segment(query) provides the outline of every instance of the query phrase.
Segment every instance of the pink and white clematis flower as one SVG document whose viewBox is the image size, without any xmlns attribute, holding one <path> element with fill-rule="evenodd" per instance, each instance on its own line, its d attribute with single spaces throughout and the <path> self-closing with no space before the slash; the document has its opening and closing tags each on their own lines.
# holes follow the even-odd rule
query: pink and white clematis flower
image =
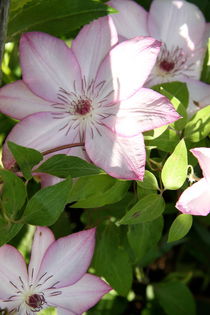
<svg viewBox="0 0 210 315">
<path fill-rule="evenodd" d="M 162 46 L 155 65 L 145 85 L 150 86 L 172 81 L 182 81 L 187 83 L 191 98 L 188 110 L 190 116 L 194 113 L 201 107 L 209 105 L 210 101 L 210 85 L 204 83 L 199 81 L 204 57 L 207 46 L 207 40 L 210 35 L 210 23 L 206 23 L 202 12 L 193 4 L 183 0 L 154 0 L 151 5 L 149 12 L 146 12 L 142 7 L 132 0 L 113 0 L 108 3 L 120 12 L 112 15 L 112 17 L 121 39 L 126 39 L 142 35 L 147 36 L 151 36 L 163 42 Z"/>
<path fill-rule="evenodd" d="M 27 271 L 25 262 L 22 256 L 17 249 L 10 245 L 5 245 L 0 248 L 0 307 L 7 310 L 10 313 L 18 315 L 34 315 L 43 309 L 50 307 L 56 307 L 59 315 L 78 315 L 90 308 L 98 302 L 102 296 L 111 290 L 110 286 L 96 276 L 86 273 L 92 258 L 95 242 L 95 229 L 91 229 L 80 232 L 55 240 L 52 231 L 45 227 L 37 227 L 36 230 L 32 247 L 31 258 Z"/>
<path fill-rule="evenodd" d="M 61 40 L 46 34 L 37 32 L 27 33 L 21 37 L 20 46 L 20 56 L 23 76 L 23 80 L 7 85 L 0 90 L 0 110 L 4 113 L 21 120 L 13 129 L 7 139 L 21 145 L 34 148 L 42 152 L 63 145 L 75 143 L 84 143 L 84 149 L 76 152 L 71 149 L 61 153 L 72 154 L 88 159 L 114 177 L 126 179 L 143 180 L 145 165 L 145 150 L 142 132 L 173 122 L 180 118 L 167 98 L 147 88 L 142 88 L 154 65 L 161 46 L 160 42 L 150 37 L 138 37 L 123 42 L 117 45 L 118 39 L 116 30 L 110 16 L 93 22 L 82 29 L 70 48 Z M 3 152 L 3 160 L 5 168 L 12 168 L 14 160 L 6 145 Z"/>
<path fill-rule="evenodd" d="M 210 148 L 201 147 L 203 148 L 195 148 L 190 150 L 197 159 L 202 170 L 204 177 L 185 190 L 180 197 L 176 204 L 176 208 L 180 210 L 181 212 L 194 215 L 208 215 L 210 211 Z"/>
</svg>

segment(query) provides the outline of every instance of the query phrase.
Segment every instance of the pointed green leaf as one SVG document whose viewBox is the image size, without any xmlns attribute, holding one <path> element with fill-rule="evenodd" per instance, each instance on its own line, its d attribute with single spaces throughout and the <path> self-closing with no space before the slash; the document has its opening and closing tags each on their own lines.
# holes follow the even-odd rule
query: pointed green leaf
<svg viewBox="0 0 210 315">
<path fill-rule="evenodd" d="M 137 224 L 139 223 L 152 221 L 159 217 L 163 212 L 165 207 L 164 199 L 163 199 L 161 195 L 153 194 L 149 194 L 144 197 L 135 204 L 126 214 L 118 223 L 121 224 Z"/>
<path fill-rule="evenodd" d="M 191 119 L 187 124 L 185 127 L 184 135 L 187 140 L 194 142 L 198 142 L 203 139 L 207 136 L 210 135 L 210 105 L 209 105 L 198 111 Z"/>
<path fill-rule="evenodd" d="M 179 214 L 173 222 L 171 226 L 169 231 L 168 242 L 173 242 L 178 240 L 184 237 L 189 231 L 192 225 L 193 219 L 191 215 L 187 214 Z"/>
<path fill-rule="evenodd" d="M 162 171 L 161 176 L 164 186 L 166 189 L 175 190 L 181 187 L 185 181 L 187 176 L 188 161 L 187 156 L 187 151 L 184 139 L 182 139 L 178 144 L 175 149 L 173 153 L 171 155 L 166 161 L 163 167 Z"/>
<path fill-rule="evenodd" d="M 167 129 L 166 131 L 162 133 L 159 137 L 155 138 L 154 140 L 146 141 L 146 145 L 153 146 L 154 146 L 163 151 L 170 152 L 172 152 L 179 141 L 179 137 L 177 135 L 176 131 L 171 129 Z"/>
<path fill-rule="evenodd" d="M 29 201 L 27 205 L 23 216 L 23 220 L 29 224 L 45 226 L 46 225 L 50 225 L 54 224 L 64 209 L 65 206 L 68 202 L 70 189 L 72 184 L 71 179 L 67 179 L 55 185 L 44 188 L 40 190 L 35 194 L 33 196 Z"/>
<path fill-rule="evenodd" d="M 150 172 L 147 169 L 145 172 L 143 181 L 137 181 L 137 185 L 142 188 L 145 189 L 154 190 L 158 190 L 159 188 L 157 180 L 154 174 Z"/>
<path fill-rule="evenodd" d="M 17 235 L 17 234 L 21 229 L 23 226 L 23 224 L 14 224 L 10 222 L 5 221 L 5 220 L 0 214 L 0 246 L 1 246 L 8 242 Z"/>
<path fill-rule="evenodd" d="M 68 177 L 69 175 L 73 178 L 78 177 L 89 175 L 101 174 L 105 172 L 103 171 L 94 165 L 87 162 L 86 161 L 74 156 L 69 156 L 62 154 L 58 154 L 50 158 L 42 164 L 35 171 L 35 172 L 39 172 L 46 173 L 59 177 L 64 178 Z"/>
<path fill-rule="evenodd" d="M 0 172 L 0 177 L 3 182 L 3 187 L 1 195 L 2 203 L 2 205 L 4 208 L 8 217 L 11 218 L 15 219 L 15 217 L 17 213 L 23 206 L 25 202 L 27 196 L 25 184 L 23 182 L 18 176 L 11 172 L 7 170 L 1 169 Z"/>
<path fill-rule="evenodd" d="M 43 158 L 42 154 L 38 151 L 34 149 L 21 146 L 9 141 L 8 140 L 7 144 L 22 172 L 24 176 L 27 180 L 32 178 L 31 172 L 32 168 L 40 162 Z"/>
</svg>

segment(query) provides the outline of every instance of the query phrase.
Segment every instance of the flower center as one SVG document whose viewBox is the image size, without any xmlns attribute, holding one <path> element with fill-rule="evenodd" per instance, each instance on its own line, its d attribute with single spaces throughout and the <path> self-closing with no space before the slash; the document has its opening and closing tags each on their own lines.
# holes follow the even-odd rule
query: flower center
<svg viewBox="0 0 210 315">
<path fill-rule="evenodd" d="M 90 100 L 86 99 L 79 99 L 77 103 L 74 108 L 75 108 L 75 113 L 82 115 L 84 115 L 90 112 L 91 108 L 91 104 Z"/>
<path fill-rule="evenodd" d="M 167 72 L 169 72 L 174 69 L 175 64 L 173 63 L 175 62 L 170 62 L 166 60 L 164 60 L 160 62 L 159 67 L 163 70 Z"/>
<path fill-rule="evenodd" d="M 29 296 L 27 303 L 27 305 L 36 310 L 37 311 L 42 309 L 42 307 L 46 302 L 43 295 L 41 294 L 42 295 L 36 294 L 32 294 L 34 295 Z"/>
</svg>

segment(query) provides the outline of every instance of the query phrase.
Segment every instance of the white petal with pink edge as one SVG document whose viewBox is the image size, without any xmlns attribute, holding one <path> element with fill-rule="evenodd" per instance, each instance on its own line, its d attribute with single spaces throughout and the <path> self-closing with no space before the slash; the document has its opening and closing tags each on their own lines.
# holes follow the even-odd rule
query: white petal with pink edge
<svg viewBox="0 0 210 315">
<path fill-rule="evenodd" d="M 48 275 L 53 275 L 52 279 L 48 280 L 46 285 L 48 287 L 56 282 L 59 282 L 54 286 L 57 288 L 68 286 L 73 284 L 81 278 L 86 272 L 88 268 L 92 258 L 95 244 L 95 228 L 87 230 L 81 232 L 75 233 L 69 236 L 61 238 L 54 242 L 48 249 L 44 257 L 39 271 L 39 275 L 41 276 L 47 271 Z M 43 283 L 42 290 L 45 286 Z"/>
<path fill-rule="evenodd" d="M 119 11 L 119 13 L 113 14 L 111 16 L 117 29 L 118 33 L 122 36 L 126 38 L 132 38 L 138 36 L 148 36 L 149 34 L 147 24 L 147 20 L 148 14 L 144 8 L 139 5 L 135 2 L 130 0 L 112 0 L 114 1 L 109 1 L 108 4 Z"/>
<path fill-rule="evenodd" d="M 102 61 L 113 45 L 117 43 L 118 39 L 117 32 L 113 23 L 111 17 L 102 17 L 83 27 L 79 33 L 76 38 L 72 43 L 72 49 L 80 65 L 82 73 L 82 78 L 84 75 L 87 81 L 94 79 L 99 66 Z"/>
<path fill-rule="evenodd" d="M 21 38 L 20 43 L 20 56 L 23 75 L 23 80 L 35 94 L 49 101 L 55 102 L 58 101 L 58 94 L 61 87 L 67 91 L 73 91 L 75 82 L 80 83 L 81 77 L 80 68 L 72 51 L 63 41 L 50 35 L 39 32 L 33 32 L 29 33 L 25 33 Z"/>
<path fill-rule="evenodd" d="M 54 113 L 43 112 L 41 113 L 36 113 L 26 117 L 17 124 L 15 126 L 12 130 L 8 136 L 6 140 L 11 141 L 23 146 L 30 147 L 42 152 L 62 145 L 75 143 L 79 141 L 79 131 L 77 127 L 72 120 L 73 116 L 68 115 L 61 113 L 61 115 Z M 11 153 L 8 148 L 6 142 L 3 149 L 3 163 L 6 168 L 11 168 L 14 164 L 14 159 Z"/>
<path fill-rule="evenodd" d="M 49 297 L 48 300 L 51 305 L 60 306 L 67 310 L 68 310 L 74 314 L 81 314 L 96 304 L 100 300 L 102 296 L 110 291 L 111 287 L 108 285 L 98 277 L 89 274 L 85 274 L 80 280 L 71 286 L 61 289 L 62 294 L 54 297 Z"/>
<path fill-rule="evenodd" d="M 113 106 L 116 111 L 116 116 L 111 115 L 103 120 L 103 123 L 113 131 L 122 136 L 133 136 L 137 135 L 141 132 L 147 131 L 173 122 L 180 118 L 180 116 L 175 110 L 173 106 L 166 97 L 152 90 L 144 88 L 142 88 L 132 96 L 126 100 L 119 103 Z M 110 110 L 112 108 L 110 105 Z"/>
<path fill-rule="evenodd" d="M 49 228 L 45 227 L 37 227 L 34 236 L 31 253 L 30 261 L 28 269 L 29 279 L 29 281 L 33 282 L 37 275 L 39 271 L 39 268 L 41 264 L 43 257 L 47 249 L 55 240 L 54 236 L 52 232 Z"/>
<path fill-rule="evenodd" d="M 200 148 L 195 148 L 190 150 L 193 154 L 198 160 L 200 166 L 202 170 L 203 174 L 205 178 L 209 183 L 210 185 L 210 148 L 202 147 Z M 210 195 L 210 192 L 209 193 Z"/>
<path fill-rule="evenodd" d="M 20 80 L 13 83 L 6 85 L 0 89 L 0 111 L 5 114 L 10 116 L 16 119 L 22 119 L 27 116 L 36 112 L 51 111 L 58 111 L 51 106 L 51 102 L 49 102 L 37 96 L 27 87 L 23 81 Z"/>
<path fill-rule="evenodd" d="M 20 291 L 21 290 L 23 286 L 27 285 L 28 279 L 27 271 L 25 262 L 22 255 L 15 248 L 10 245 L 3 245 L 0 249 L 0 284 L 1 282 L 0 289 L 0 299 L 6 299 L 15 294 L 16 294 L 17 289 L 18 287 Z"/>
<path fill-rule="evenodd" d="M 203 15 L 201 11 L 193 4 L 186 1 L 178 0 L 154 0 L 151 5 L 149 14 L 148 19 L 148 26 L 150 33 L 150 35 L 157 39 L 162 41 L 166 44 L 169 49 L 177 46 L 188 51 L 196 50 L 197 46 L 202 39 L 205 29 L 205 20 Z"/>
<path fill-rule="evenodd" d="M 176 208 L 179 209 L 182 213 L 205 216 L 209 214 L 210 210 L 210 184 L 205 180 L 207 179 L 203 178 L 185 190 L 180 197 L 177 203 L 176 204 Z"/>
<path fill-rule="evenodd" d="M 85 147 L 88 155 L 92 162 L 99 167 L 105 170 L 108 174 L 112 176 L 120 179 L 137 180 L 143 180 L 145 165 L 145 152 L 143 135 L 139 134 L 138 136 L 132 137 L 121 137 L 115 134 L 105 126 L 97 126 L 92 129 L 87 131 L 86 136 Z"/>
<path fill-rule="evenodd" d="M 134 94 L 138 89 L 142 87 L 151 71 L 156 61 L 156 58 L 160 49 L 161 43 L 150 37 L 137 37 L 130 40 L 124 41 L 113 48 L 104 60 L 98 72 L 95 85 L 104 82 L 104 84 L 100 92 L 100 97 L 106 99 L 106 104 L 113 102 L 122 100 L 127 98 Z"/>
</svg>

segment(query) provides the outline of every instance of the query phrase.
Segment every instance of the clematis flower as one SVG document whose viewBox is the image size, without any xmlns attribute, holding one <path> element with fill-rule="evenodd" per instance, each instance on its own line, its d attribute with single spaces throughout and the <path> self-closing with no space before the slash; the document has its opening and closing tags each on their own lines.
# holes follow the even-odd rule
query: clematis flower
<svg viewBox="0 0 210 315">
<path fill-rule="evenodd" d="M 42 152 L 63 145 L 75 143 L 82 143 L 84 147 L 76 152 L 71 149 L 62 152 L 70 155 L 74 154 L 83 158 L 88 159 L 114 177 L 126 179 L 143 179 L 145 164 L 145 150 L 142 132 L 170 123 L 180 118 L 167 98 L 147 88 L 142 88 L 154 65 L 161 46 L 160 42 L 150 37 L 138 37 L 123 42 L 117 45 L 118 39 L 116 30 L 110 17 L 105 17 L 93 22 L 82 29 L 70 48 L 61 40 L 46 34 L 37 32 L 27 33 L 22 36 L 20 42 L 20 56 L 23 80 L 7 85 L 0 90 L 0 110 L 4 113 L 21 120 L 13 129 L 7 139 L 21 145 L 34 148 Z M 13 157 L 5 144 L 3 154 L 3 160 L 5 168 L 11 168 L 14 163 Z"/>
<path fill-rule="evenodd" d="M 200 108 L 210 104 L 210 86 L 200 81 L 199 81 L 208 38 L 210 34 L 210 24 L 205 22 L 202 12 L 193 4 L 183 0 L 154 0 L 151 5 L 149 12 L 147 12 L 139 5 L 131 0 L 112 0 L 108 4 L 117 9 L 120 13 L 112 15 L 113 19 L 121 40 L 130 38 L 142 35 L 147 36 L 151 36 L 163 42 L 162 46 L 155 65 L 145 85 L 150 86 L 172 81 L 182 81 L 187 83 L 191 98 L 188 109 L 189 117 L 193 114 Z"/>
<path fill-rule="evenodd" d="M 111 290 L 110 286 L 99 278 L 86 272 L 91 260 L 93 254 L 95 241 L 95 229 L 91 229 L 77 233 L 55 240 L 52 231 L 45 227 L 37 227 L 36 230 L 32 247 L 31 259 L 27 270 L 23 257 L 18 250 L 10 245 L 5 245 L 0 248 L 0 307 L 18 315 L 35 315 L 40 311 L 50 306 L 57 308 L 59 315 L 79 315 L 97 303 L 102 296 Z"/>
<path fill-rule="evenodd" d="M 204 177 L 198 181 L 184 191 L 176 204 L 176 208 L 180 210 L 181 212 L 194 215 L 205 215 L 209 214 L 210 210 L 210 148 L 206 148 L 195 148 L 190 150 L 197 159 L 202 170 Z"/>
</svg>

